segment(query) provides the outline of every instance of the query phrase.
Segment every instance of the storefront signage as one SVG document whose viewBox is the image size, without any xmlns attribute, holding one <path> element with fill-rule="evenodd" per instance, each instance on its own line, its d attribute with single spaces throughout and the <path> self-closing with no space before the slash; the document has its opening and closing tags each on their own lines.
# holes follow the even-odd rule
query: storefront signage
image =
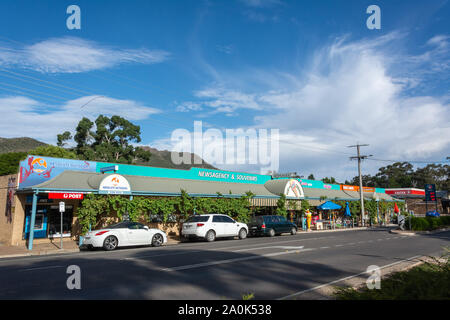
<svg viewBox="0 0 450 320">
<path fill-rule="evenodd" d="M 252 175 L 235 173 L 231 172 L 231 173 L 216 171 L 199 171 L 198 173 L 198 177 L 210 178 L 214 178 L 222 180 L 227 180 L 231 182 L 237 182 L 246 181 L 255 182 L 257 181 L 257 177 L 256 175 Z"/>
<path fill-rule="evenodd" d="M 84 197 L 85 196 L 81 193 L 49 193 L 48 198 L 51 199 L 71 199 L 82 200 Z"/>
<path fill-rule="evenodd" d="M 92 172 L 96 172 L 96 163 L 90 161 L 66 159 L 30 155 L 24 160 L 20 162 L 19 173 L 19 181 L 18 188 L 21 189 L 43 183 L 52 179 L 64 171 L 69 170 L 75 171 Z"/>
<path fill-rule="evenodd" d="M 346 185 L 341 185 L 341 190 L 346 191 L 359 191 L 359 187 L 358 186 Z"/>
<path fill-rule="evenodd" d="M 425 191 L 422 189 L 417 189 L 409 188 L 407 189 L 386 189 L 385 192 L 386 194 L 393 195 L 416 195 L 423 196 L 425 195 Z"/>
<path fill-rule="evenodd" d="M 131 194 L 131 188 L 129 183 L 126 178 L 118 174 L 113 174 L 106 176 L 101 182 L 99 188 L 99 193 L 106 194 Z"/>
<path fill-rule="evenodd" d="M 284 194 L 288 197 L 292 197 L 299 198 L 304 196 L 303 190 L 298 180 L 290 179 L 292 180 L 288 180 L 286 185 L 285 187 Z"/>
<path fill-rule="evenodd" d="M 425 184 L 425 201 L 429 201 L 434 202 L 436 201 L 436 189 L 435 184 Z"/>
</svg>

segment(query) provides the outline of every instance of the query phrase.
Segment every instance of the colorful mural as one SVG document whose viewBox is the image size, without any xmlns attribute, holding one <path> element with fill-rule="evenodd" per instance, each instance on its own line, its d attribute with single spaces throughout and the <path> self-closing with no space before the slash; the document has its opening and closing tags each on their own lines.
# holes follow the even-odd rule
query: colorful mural
<svg viewBox="0 0 450 320">
<path fill-rule="evenodd" d="M 30 155 L 24 160 L 20 162 L 19 173 L 19 188 L 21 189 L 40 184 L 53 178 L 66 170 L 96 172 L 96 162 L 78 160 L 54 158 Z"/>
</svg>

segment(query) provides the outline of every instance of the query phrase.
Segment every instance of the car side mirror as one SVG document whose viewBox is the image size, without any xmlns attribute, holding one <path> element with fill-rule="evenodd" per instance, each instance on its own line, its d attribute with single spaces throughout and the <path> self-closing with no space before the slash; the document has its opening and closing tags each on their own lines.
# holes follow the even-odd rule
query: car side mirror
<svg viewBox="0 0 450 320">
<path fill-rule="evenodd" d="M 148 226 L 144 226 L 144 229 L 148 231 L 149 229 L 149 227 Z"/>
</svg>

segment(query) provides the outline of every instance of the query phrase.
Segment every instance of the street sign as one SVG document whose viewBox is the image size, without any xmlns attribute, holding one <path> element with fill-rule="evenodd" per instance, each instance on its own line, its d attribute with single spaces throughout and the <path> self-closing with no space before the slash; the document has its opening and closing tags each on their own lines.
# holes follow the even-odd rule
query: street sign
<svg viewBox="0 0 450 320">
<path fill-rule="evenodd" d="M 63 247 L 63 214 L 65 211 L 65 202 L 59 202 L 59 209 L 61 218 L 60 225 L 60 248 L 62 251 Z"/>
<path fill-rule="evenodd" d="M 426 184 L 425 187 L 425 201 L 435 202 L 436 200 L 436 188 L 435 184 Z"/>
</svg>

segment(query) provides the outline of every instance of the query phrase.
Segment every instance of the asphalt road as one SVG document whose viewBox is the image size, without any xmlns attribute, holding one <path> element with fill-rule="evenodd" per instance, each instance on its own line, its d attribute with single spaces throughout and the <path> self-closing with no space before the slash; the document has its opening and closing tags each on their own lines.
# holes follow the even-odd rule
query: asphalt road
<svg viewBox="0 0 450 320">
<path fill-rule="evenodd" d="M 112 252 L 92 251 L 61 255 L 0 259 L 0 299 L 193 299 L 197 300 L 214 299 L 242 299 L 242 294 L 253 293 L 256 299 L 278 299 L 346 277 L 364 272 L 369 265 L 383 266 L 421 255 L 439 255 L 445 246 L 450 246 L 450 231 L 431 235 L 403 236 L 389 233 L 385 228 L 368 230 L 324 233 L 302 233 L 294 236 L 288 235 L 271 238 L 250 238 L 243 240 L 219 240 L 213 243 L 195 242 L 157 248 L 152 247 L 121 249 Z M 81 273 L 81 289 L 68 290 L 66 283 L 69 276 L 66 269 L 71 265 L 79 266 Z"/>
</svg>

